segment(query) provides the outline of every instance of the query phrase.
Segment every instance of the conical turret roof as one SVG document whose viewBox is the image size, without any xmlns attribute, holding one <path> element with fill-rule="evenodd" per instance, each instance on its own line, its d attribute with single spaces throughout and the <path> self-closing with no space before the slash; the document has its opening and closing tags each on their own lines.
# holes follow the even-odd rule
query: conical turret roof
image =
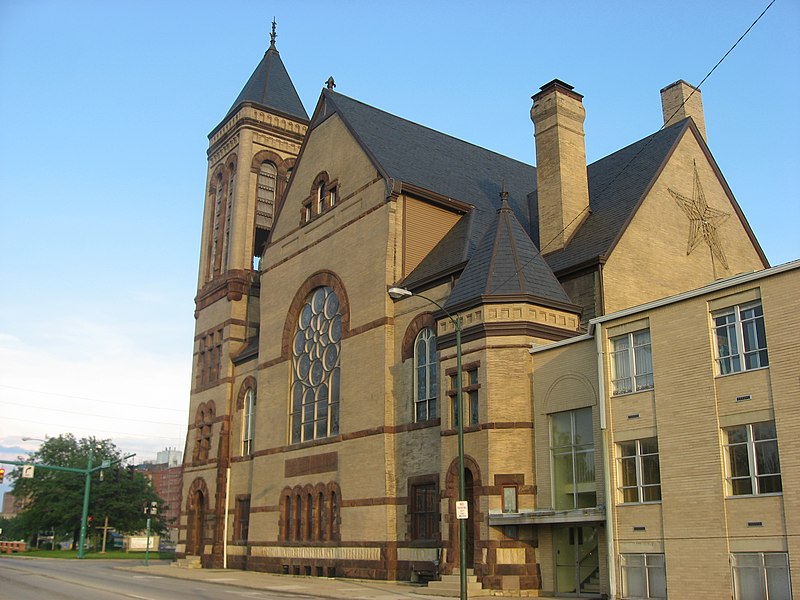
<svg viewBox="0 0 800 600">
<path fill-rule="evenodd" d="M 275 45 L 275 34 L 273 29 L 270 46 L 243 88 L 227 114 L 226 118 L 237 110 L 243 103 L 252 103 L 257 105 L 303 121 L 308 121 L 308 115 L 291 80 Z"/>
<path fill-rule="evenodd" d="M 501 296 L 525 297 L 534 298 L 547 304 L 572 305 L 571 301 L 513 212 L 506 200 L 505 193 L 495 218 L 464 269 L 445 305 L 447 309 L 457 309 L 463 304 Z"/>
</svg>

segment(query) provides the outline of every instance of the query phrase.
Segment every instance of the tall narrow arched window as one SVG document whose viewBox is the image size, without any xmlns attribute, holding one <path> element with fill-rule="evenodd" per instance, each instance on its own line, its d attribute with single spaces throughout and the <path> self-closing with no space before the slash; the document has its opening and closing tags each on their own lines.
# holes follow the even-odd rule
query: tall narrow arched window
<svg viewBox="0 0 800 600">
<path fill-rule="evenodd" d="M 235 166 L 231 163 L 229 171 L 226 208 L 225 211 L 225 225 L 222 249 L 222 271 L 227 270 L 230 262 L 230 242 L 232 218 L 235 190 Z"/>
<path fill-rule="evenodd" d="M 214 195 L 214 202 L 211 235 L 211 240 L 209 256 L 207 279 L 212 279 L 214 274 L 218 269 L 218 263 L 217 261 L 220 249 L 221 239 L 221 224 L 223 205 L 223 178 L 221 173 L 216 177 L 216 183 Z"/>
<path fill-rule="evenodd" d="M 272 162 L 266 161 L 261 163 L 258 174 L 257 193 L 256 226 L 260 228 L 271 229 L 273 220 L 277 185 L 277 168 Z"/>
<path fill-rule="evenodd" d="M 251 454 L 253 450 L 253 444 L 255 428 L 255 411 L 256 397 L 254 389 L 250 388 L 245 394 L 243 413 L 242 436 L 242 455 L 246 456 Z"/>
<path fill-rule="evenodd" d="M 301 308 L 292 344 L 292 385 L 290 394 L 291 410 L 291 444 L 337 435 L 339 431 L 339 405 L 340 349 L 342 333 L 342 319 L 338 297 L 331 287 L 323 286 L 315 289 L 308 295 Z"/>
<path fill-rule="evenodd" d="M 419 333 L 415 341 L 414 354 L 414 416 L 415 422 L 419 422 L 438 417 L 437 399 L 438 395 L 437 359 L 436 336 L 431 328 L 425 327 Z"/>
</svg>

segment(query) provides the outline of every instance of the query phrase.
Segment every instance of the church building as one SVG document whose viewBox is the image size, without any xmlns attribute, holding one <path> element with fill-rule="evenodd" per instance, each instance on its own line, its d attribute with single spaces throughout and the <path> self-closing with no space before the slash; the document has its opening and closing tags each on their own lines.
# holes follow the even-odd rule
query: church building
<svg viewBox="0 0 800 600">
<path fill-rule="evenodd" d="M 194 356 L 178 552 L 207 566 L 293 574 L 403 580 L 438 579 L 459 569 L 457 399 L 462 399 L 467 568 L 477 589 L 527 596 L 545 591 L 593 594 L 608 588 L 608 570 L 598 567 L 591 580 L 573 564 L 573 575 L 558 584 L 553 564 L 554 535 L 579 535 L 586 555 L 606 552 L 606 503 L 593 485 L 562 481 L 558 497 L 553 497 L 549 445 L 555 426 L 564 446 L 558 460 L 575 461 L 581 432 L 598 428 L 599 411 L 582 413 L 559 399 L 564 418 L 548 421 L 539 400 L 539 370 L 558 367 L 558 352 L 531 354 L 531 349 L 588 334 L 592 319 L 770 266 L 707 145 L 700 91 L 680 80 L 661 90 L 663 117 L 646 137 L 588 165 L 586 160 L 582 95 L 559 79 L 540 86 L 531 108 L 537 165 L 529 165 L 380 110 L 336 91 L 331 78 L 308 116 L 278 51 L 273 30 L 271 45 L 225 116 L 210 134 L 195 318 Z M 599 451 L 586 468 L 603 470 Z M 588 367 L 597 375 L 597 358 L 587 351 Z M 522 517 L 549 509 L 548 519 Z"/>
</svg>

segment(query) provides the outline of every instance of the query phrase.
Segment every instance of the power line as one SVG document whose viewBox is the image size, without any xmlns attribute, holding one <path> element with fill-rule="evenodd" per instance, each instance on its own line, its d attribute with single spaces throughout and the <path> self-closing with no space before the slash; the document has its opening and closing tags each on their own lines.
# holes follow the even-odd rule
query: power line
<svg viewBox="0 0 800 600">
<path fill-rule="evenodd" d="M 78 426 L 71 426 L 65 429 L 63 423 L 56 424 L 52 423 L 47 423 L 37 420 L 3 416 L 3 420 L 11 420 L 35 424 L 48 427 L 63 428 L 68 432 L 72 430 L 78 430 L 96 434 L 98 429 Z M 112 434 L 149 439 L 155 438 L 159 439 L 172 440 L 181 439 L 184 435 L 168 436 L 162 436 L 150 434 L 141 434 L 119 431 L 108 430 L 104 429 L 102 434 Z"/>
<path fill-rule="evenodd" d="M 753 28 L 775 2 L 777 0 L 771 0 L 761 13 L 706 75 L 674 112 L 656 132 L 660 132 L 684 106 L 696 91 L 699 91 L 702 85 Z M 492 291 L 499 289 L 514 277 L 518 277 L 520 271 L 524 269 L 543 253 L 546 248 L 551 244 L 585 213 L 591 209 L 589 205 L 578 213 L 566 226 L 544 245 L 540 247 L 529 260 L 511 275 L 497 285 Z M 636 153 L 595 196 L 601 196 L 626 170 L 635 160 L 655 139 L 654 133 Z"/>
<path fill-rule="evenodd" d="M 0 398 L 0 402 L 6 405 L 19 406 L 35 410 L 50 411 L 82 416 L 86 416 L 103 419 L 120 420 L 161 425 L 176 426 L 184 426 L 186 423 L 176 423 L 160 421 L 155 421 L 140 419 L 129 417 L 121 417 L 107 416 L 94 413 L 90 413 L 56 408 L 36 406 L 8 401 Z"/>
<path fill-rule="evenodd" d="M 177 409 L 160 406 L 147 406 L 139 404 L 130 403 L 108 400 L 102 400 L 80 396 L 63 394 L 44 391 L 0 384 L 0 388 L 13 389 L 13 390 L 52 396 L 58 397 L 75 399 L 100 403 L 154 410 L 162 410 L 180 412 L 184 412 L 183 409 Z"/>
</svg>

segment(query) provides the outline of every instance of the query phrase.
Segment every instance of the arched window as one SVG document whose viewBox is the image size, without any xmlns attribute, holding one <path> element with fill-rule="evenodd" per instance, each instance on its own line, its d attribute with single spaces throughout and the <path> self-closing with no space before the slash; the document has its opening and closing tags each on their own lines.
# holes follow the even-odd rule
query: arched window
<svg viewBox="0 0 800 600">
<path fill-rule="evenodd" d="M 229 263 L 231 251 L 230 250 L 230 241 L 233 206 L 235 191 L 235 167 L 232 163 L 229 169 L 227 199 L 225 214 L 225 226 L 222 253 L 222 271 L 227 270 Z"/>
<path fill-rule="evenodd" d="M 316 210 L 316 214 L 321 214 L 325 209 L 325 203 L 326 189 L 325 182 L 321 181 L 318 185 L 317 189 Z"/>
<path fill-rule="evenodd" d="M 209 257 L 207 279 L 211 280 L 214 274 L 218 269 L 217 257 L 219 253 L 221 241 L 221 223 L 223 207 L 223 177 L 221 173 L 217 175 L 214 196 L 214 201 L 213 218 L 211 236 L 211 244 Z"/>
<path fill-rule="evenodd" d="M 251 454 L 253 450 L 253 444 L 255 428 L 255 411 L 256 397 L 254 389 L 250 388 L 245 394 L 243 412 L 242 437 L 242 455 L 246 456 Z"/>
<path fill-rule="evenodd" d="M 419 333 L 415 341 L 414 354 L 414 421 L 419 422 L 436 418 L 438 414 L 437 398 L 438 394 L 437 357 L 436 336 L 431 328 L 425 326 Z"/>
<path fill-rule="evenodd" d="M 337 435 L 339 431 L 340 346 L 342 334 L 342 319 L 338 297 L 331 287 L 323 286 L 315 289 L 308 295 L 300 311 L 292 346 L 292 385 L 290 394 L 291 400 L 291 444 Z"/>
<path fill-rule="evenodd" d="M 276 165 L 269 161 L 265 161 L 261 163 L 258 175 L 257 192 L 256 226 L 260 228 L 271 229 L 273 220 L 277 185 L 277 170 Z"/>
</svg>

